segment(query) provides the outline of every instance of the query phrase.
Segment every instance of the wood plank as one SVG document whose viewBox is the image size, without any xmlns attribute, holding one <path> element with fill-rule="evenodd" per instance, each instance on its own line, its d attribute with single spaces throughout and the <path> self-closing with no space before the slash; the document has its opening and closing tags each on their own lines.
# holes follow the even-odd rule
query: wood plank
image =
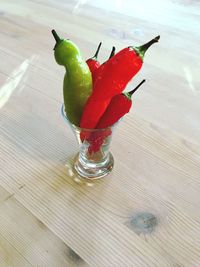
<svg viewBox="0 0 200 267">
<path fill-rule="evenodd" d="M 8 267 L 8 266 L 12 267 L 17 266 L 22 267 L 20 266 L 26 267 L 24 266 L 29 267 L 33 266 L 30 262 L 25 259 L 24 255 L 18 251 L 18 248 L 13 246 L 12 242 L 9 242 L 9 240 L 5 238 L 5 235 L 2 235 L 2 225 L 1 223 L 0 232 L 0 265 L 3 267 Z M 1 213 L 0 215 L 3 216 L 4 222 L 6 222 L 5 220 L 7 219 L 5 215 L 2 211 L 2 206 L 3 206 L 5 202 L 9 201 L 9 199 L 13 197 L 13 194 L 11 194 L 2 187 L 0 185 L 0 207 Z M 4 176 L 0 178 L 4 178 L 6 176 Z"/>
<path fill-rule="evenodd" d="M 22 267 L 29 267 L 34 266 L 28 262 L 11 244 L 4 238 L 0 235 L 0 261 L 1 267 L 17 267 L 15 266 Z"/>
<path fill-rule="evenodd" d="M 186 221 L 193 217 L 193 222 L 198 221 L 199 213 L 194 213 L 195 207 L 199 206 L 199 193 L 198 195 L 199 181 L 198 177 L 199 169 L 199 152 L 197 149 L 197 154 L 183 146 L 177 146 L 178 137 L 174 140 L 174 135 L 166 132 L 163 139 L 163 132 L 159 127 L 159 131 L 152 127 L 148 135 L 145 134 L 149 128 L 149 124 L 144 122 L 141 125 L 141 119 L 135 119 L 135 127 L 125 124 L 131 134 L 127 139 L 122 146 L 127 147 L 129 142 L 134 141 L 134 146 L 135 156 L 130 150 L 126 157 L 133 156 L 137 160 L 133 170 L 134 174 L 130 175 L 130 171 L 134 163 L 134 158 L 125 166 L 122 159 L 123 155 L 120 156 L 116 148 L 115 151 L 120 159 L 116 167 L 117 187 L 116 186 L 116 181 L 112 181 L 109 188 L 107 184 L 92 193 L 92 199 L 98 206 L 103 199 L 103 207 L 114 213 L 127 219 L 131 216 L 132 210 L 136 211 L 153 209 L 153 213 L 158 214 L 157 217 L 164 221 L 174 209 L 168 207 L 170 198 L 176 193 L 177 197 L 173 202 L 173 206 L 181 213 L 176 215 L 180 225 L 183 218 Z M 25 116 L 25 111 L 30 104 L 27 97 L 23 99 L 27 101 L 25 105 L 21 107 L 14 105 L 12 112 L 4 112 L 7 116 L 3 126 L 2 132 L 4 138 L 2 143 L 9 162 L 16 162 L 18 154 L 17 166 L 21 166 L 18 172 L 13 163 L 11 169 L 17 175 L 16 182 L 16 186 L 14 186 L 13 180 L 6 179 L 7 187 L 12 186 L 12 190 L 15 191 L 17 185 L 19 174 L 21 177 L 21 182 L 30 183 L 29 187 L 33 190 L 33 185 L 36 178 L 36 184 L 39 182 L 41 187 L 42 178 L 46 189 L 46 176 L 51 177 L 49 182 L 54 181 L 55 175 L 63 182 L 66 170 L 61 164 L 67 156 L 74 151 L 74 146 L 71 147 L 71 153 L 68 145 L 62 146 L 65 144 L 64 125 L 55 132 L 56 119 L 51 118 L 51 127 L 48 127 L 48 136 L 41 136 L 36 127 L 40 124 L 41 132 L 45 132 L 42 127 L 44 119 L 47 117 L 48 110 L 43 111 L 43 102 L 50 102 L 50 99 L 46 99 L 43 95 L 38 96 L 36 92 L 30 89 L 29 94 L 31 100 L 40 104 L 36 107 L 32 107 L 32 112 Z M 118 133 L 122 135 L 119 141 L 124 136 L 127 130 L 124 125 Z M 101 190 L 106 190 L 107 193 L 102 200 Z M 176 185 L 181 184 L 181 190 L 177 193 Z M 122 206 L 118 204 L 118 197 L 120 193 Z M 68 136 L 73 143 L 73 137 L 70 132 Z M 17 146 L 16 152 L 13 151 L 13 143 Z M 10 178 L 13 174 L 4 169 L 4 172 L 8 173 Z M 196 195 L 195 198 L 190 199 L 190 194 Z M 175 242 L 169 241 L 169 248 Z M 116 205 L 109 207 L 110 203 L 116 203 Z M 190 234 L 187 238 L 192 234 L 190 229 L 186 228 Z M 157 150 L 164 152 L 159 154 L 159 160 Z M 134 199 L 132 196 L 132 191 L 134 187 Z M 101 195 L 98 201 L 97 192 Z M 145 198 L 143 196 L 144 189 L 146 193 Z M 49 199 L 54 195 L 49 193 Z M 148 205 L 145 204 L 148 195 Z M 198 225 L 192 228 L 198 230 Z M 155 163 L 159 163 L 159 170 Z M 143 165 L 146 164 L 146 173 Z M 124 176 L 127 180 L 124 185 Z M 58 185 L 61 190 L 62 183 Z M 55 146 L 50 146 L 50 141 Z M 38 190 L 37 184 L 34 190 Z M 156 205 L 156 202 L 163 204 Z M 60 138 L 56 138 L 60 133 Z M 43 142 L 43 147 L 39 146 Z M 162 161 L 167 161 L 168 165 Z M 38 172 L 33 171 L 37 168 Z M 123 177 L 121 171 L 123 168 Z M 185 198 L 188 193 L 188 199 Z M 193 233 L 195 238 L 196 232 Z M 182 248 L 179 249 L 181 254 Z M 15 131 L 15 135 L 11 134 Z M 181 145 L 183 141 L 179 141 Z M 73 181 L 69 182 L 73 185 Z M 188 248 L 186 244 L 186 252 Z M 27 172 L 30 173 L 27 177 Z M 62 128 L 62 135 L 60 131 Z M 163 211 L 158 213 L 159 210 Z"/>
<path fill-rule="evenodd" d="M 12 195 L 1 186 L 0 187 L 0 206 L 2 202 L 3 202 L 11 196 Z"/>
<path fill-rule="evenodd" d="M 87 266 L 87 264 L 72 250 L 56 236 L 51 232 L 45 224 L 34 216 L 14 198 L 14 193 L 10 198 L 5 200 L 3 204 L 0 205 L 0 231 L 1 249 L 0 258 L 4 265 L 2 266 L 53 266 L 51 267 L 57 266 L 61 267 L 68 266 L 76 266 L 77 262 L 79 262 L 80 266 Z M 19 188 L 20 191 L 25 185 Z M 9 256 L 5 256 L 7 251 Z"/>
<path fill-rule="evenodd" d="M 115 1 L 95 1 L 32 0 L 6 1 L 2 0 L 0 8 L 0 61 L 0 254 L 0 265 L 4 267 L 39 266 L 105 266 L 200 267 L 199 219 L 200 189 L 200 147 L 199 102 L 200 98 L 199 53 L 199 1 L 178 1 L 164 0 L 159 2 L 144 0 L 140 4 L 137 0 Z M 112 146 L 115 162 L 115 168 L 111 175 L 101 181 L 93 182 L 82 180 L 73 171 L 72 166 L 73 156 L 78 149 L 73 134 L 63 121 L 60 114 L 62 99 L 62 82 L 64 70 L 55 64 L 52 51 L 54 41 L 50 33 L 51 28 L 56 28 L 61 35 L 69 38 L 78 44 L 86 58 L 92 55 L 98 42 L 104 41 L 100 56 L 102 62 L 106 59 L 113 44 L 118 49 L 130 45 L 138 45 L 160 33 L 162 39 L 145 57 L 144 67 L 127 88 L 127 91 L 144 78 L 148 79 L 145 86 L 134 97 L 134 106 L 129 115 L 123 119 L 114 135 Z"/>
<path fill-rule="evenodd" d="M 195 228 L 198 233 L 198 226 L 195 221 L 198 219 L 199 214 L 190 213 L 191 206 L 193 206 L 196 200 L 196 206 L 199 203 L 198 190 L 196 192 L 196 199 L 192 198 L 193 203 L 187 205 L 187 212 L 193 217 L 193 223 L 190 228 L 189 224 L 190 216 L 184 212 L 186 208 L 184 199 L 185 197 L 185 191 L 192 190 L 193 195 L 197 187 L 197 183 L 192 183 L 191 176 L 185 175 L 184 178 L 183 188 L 179 193 L 180 196 L 173 200 L 173 205 L 169 200 L 175 193 L 172 189 L 175 183 L 179 184 L 178 177 L 183 183 L 183 176 L 181 172 L 179 177 L 177 170 L 172 168 L 168 169 L 168 166 L 163 163 L 162 164 L 157 160 L 149 160 L 151 167 L 147 167 L 147 177 L 145 174 L 144 170 L 140 174 L 142 166 L 138 165 L 134 167 L 134 174 L 130 175 L 131 166 L 127 165 L 126 167 L 118 162 L 115 171 L 117 181 L 112 181 L 108 184 L 103 184 L 97 188 L 93 188 L 93 191 L 83 188 L 92 199 L 91 207 L 89 208 L 88 217 L 94 208 L 94 201 L 97 206 L 95 210 L 99 211 L 99 206 L 103 202 L 103 210 L 98 219 L 100 222 L 102 219 L 104 224 L 108 224 L 108 215 L 115 214 L 125 219 L 118 224 L 122 227 L 136 211 L 149 210 L 155 214 L 161 222 L 164 222 L 164 232 L 167 231 L 168 225 L 165 219 L 169 220 L 170 231 L 173 231 L 173 237 L 172 239 L 167 236 L 165 243 L 168 248 L 168 253 L 171 246 L 175 252 L 176 250 L 176 256 L 172 252 L 166 257 L 172 259 L 168 262 L 173 262 L 173 258 L 179 259 L 180 263 L 183 259 L 182 254 L 186 255 L 191 253 L 188 246 L 192 246 L 193 242 L 198 242 L 198 240 L 195 241 L 196 232 L 194 230 Z M 32 206 L 29 209 L 37 210 L 37 216 L 45 215 L 46 218 L 42 217 L 42 221 L 47 220 L 47 224 L 51 224 L 52 229 L 62 236 L 65 234 L 59 230 L 57 225 L 52 225 L 52 221 L 58 217 L 59 225 L 63 223 L 62 221 L 63 215 L 59 216 L 58 207 L 62 207 L 61 212 L 66 209 L 66 205 L 68 202 L 66 214 L 68 214 L 70 205 L 69 199 L 64 195 L 66 194 L 70 196 L 74 190 L 72 180 L 65 180 L 66 170 L 62 164 L 63 161 L 69 151 L 66 146 L 66 155 L 62 149 L 61 150 L 64 156 L 60 158 L 60 154 L 55 154 L 55 150 L 53 149 L 55 158 L 52 163 L 52 156 L 48 158 L 49 152 L 47 148 L 48 144 L 40 149 L 36 140 L 32 138 L 33 132 L 27 132 L 23 128 L 23 123 L 20 128 L 18 133 L 17 127 L 17 123 L 15 123 L 13 119 L 15 117 L 13 113 L 12 120 L 12 128 L 8 128 L 8 123 L 5 127 L 10 130 L 3 135 L 9 137 L 8 144 L 5 139 L 6 150 L 9 156 L 12 156 L 11 162 L 16 159 L 16 155 L 11 154 L 11 149 L 9 153 L 9 142 L 15 142 L 18 147 L 18 155 L 21 161 L 17 161 L 17 165 L 21 171 L 19 173 L 12 163 L 12 169 L 17 176 L 16 181 L 19 181 L 18 175 L 21 175 L 21 181 L 26 182 L 26 190 L 28 187 L 30 191 L 26 192 L 24 196 L 19 197 L 23 204 L 28 203 Z M 189 233 L 184 240 L 186 246 L 184 247 L 177 248 L 179 243 L 181 228 L 178 232 L 175 225 L 181 225 L 184 232 Z M 143 159 L 143 162 L 147 163 L 150 156 L 149 154 L 144 153 L 140 155 L 141 151 L 141 147 L 140 150 L 136 150 L 136 155 Z M 192 258 L 198 260 L 198 248 Z M 42 190 L 42 186 L 44 186 L 44 191 L 38 193 L 38 184 L 40 184 L 40 190 Z M 157 186 L 164 182 L 166 176 L 166 182 L 163 186 L 163 189 Z M 157 169 L 157 165 L 152 166 L 153 162 L 159 162 L 159 169 Z M 61 195 L 59 194 L 64 190 L 63 200 L 60 199 Z M 6 179 L 6 185 L 9 189 L 9 179 Z M 188 222 L 187 227 L 180 222 L 183 221 Z M 35 203 L 36 199 L 36 194 L 39 194 L 38 202 Z M 119 193 L 120 191 L 120 200 L 121 204 L 118 204 L 118 199 Z M 43 202 L 41 214 L 38 210 Z M 13 132 L 14 128 L 17 135 L 8 134 Z M 154 246 L 161 241 L 155 241 L 157 242 L 152 241 Z M 83 189 L 76 188 L 78 189 L 78 195 L 83 195 L 79 192 Z M 94 223 L 94 218 L 89 218 L 91 223 Z M 22 147 L 22 153 L 19 155 L 19 148 Z M 71 217 L 68 226 L 73 224 Z M 155 181 L 156 178 L 161 178 L 161 181 Z M 174 219 L 179 221 L 177 224 L 173 222 Z M 154 180 L 153 186 L 150 184 L 153 178 Z M 86 251 L 82 251 L 84 259 Z M 17 138 L 17 136 L 22 136 L 23 132 L 23 138 Z M 193 240 L 191 240 L 192 232 L 194 236 Z M 60 149 L 59 143 L 55 146 Z M 169 180 L 168 175 L 174 178 Z M 78 234 L 80 235 L 79 229 L 76 229 Z M 153 171 L 149 176 L 149 170 Z M 56 190 L 56 195 L 54 192 L 54 185 Z M 147 198 L 149 203 L 145 204 L 145 203 Z M 64 222 L 64 230 L 67 227 Z M 188 260 L 188 266 L 192 263 Z M 187 238 L 192 241 L 186 242 Z M 162 176 L 158 175 L 159 170 Z M 65 221 L 69 220 L 68 215 Z M 41 164 L 39 164 L 38 159 L 40 159 Z M 112 223 L 116 218 L 112 218 Z M 105 208 L 106 215 L 104 215 L 104 210 Z M 188 187 L 188 182 L 190 183 L 190 187 Z M 181 192 L 184 193 L 181 198 Z M 95 213 L 94 217 L 96 218 L 97 214 Z M 84 241 L 86 237 L 82 236 Z M 74 243 L 73 239 L 69 241 Z M 88 263 L 93 263 L 93 261 L 90 262 L 91 258 Z M 76 250 L 81 248 L 77 248 L 75 243 Z M 123 168 L 123 176 L 121 171 Z M 126 177 L 126 181 L 125 183 L 124 177 Z M 15 187 L 11 189 L 15 191 Z M 121 191 L 123 187 L 125 191 Z M 45 201 L 43 204 L 44 198 L 45 194 Z M 74 208 L 75 202 L 73 205 L 73 212 Z M 65 203 L 63 207 L 61 203 Z M 128 257 L 131 257 L 131 253 L 130 253 Z M 62 140 L 59 137 L 59 142 Z M 182 205 L 182 210 L 179 209 Z M 76 213 L 70 216 L 73 217 Z M 30 198 L 28 202 L 27 197 Z M 106 216 L 104 220 L 103 215 Z M 178 256 L 177 255 L 177 251 L 179 251 Z M 183 261 L 187 260 L 185 257 Z M 48 217 L 54 218 L 53 220 Z M 63 140 L 64 140 L 65 136 L 63 136 Z M 172 152 L 170 149 L 170 155 Z M 163 170 L 161 167 L 163 164 Z M 8 172 L 5 169 L 4 172 Z M 102 198 L 102 192 L 104 193 Z M 190 201 L 188 197 L 187 201 Z M 79 208 L 77 212 L 80 212 Z M 170 214 L 173 214 L 172 218 Z M 81 226 L 83 223 L 81 220 Z M 159 233 L 159 236 L 163 235 Z M 35 181 L 35 187 L 34 184 L 34 179 Z M 51 192 L 46 191 L 47 189 Z M 144 195 L 144 190 L 145 192 L 145 198 Z M 26 166 L 25 168 L 21 166 Z"/>
</svg>

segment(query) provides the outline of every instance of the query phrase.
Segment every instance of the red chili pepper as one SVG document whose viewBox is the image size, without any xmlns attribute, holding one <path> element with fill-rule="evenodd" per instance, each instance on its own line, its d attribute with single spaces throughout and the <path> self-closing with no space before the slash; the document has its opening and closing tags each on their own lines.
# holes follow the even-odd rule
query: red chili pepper
<svg viewBox="0 0 200 267">
<path fill-rule="evenodd" d="M 103 143 L 106 137 L 108 137 L 111 133 L 111 128 L 108 128 L 109 127 L 113 125 L 122 117 L 127 113 L 128 113 L 132 105 L 132 98 L 131 100 L 132 94 L 146 81 L 144 80 L 139 84 L 131 91 L 119 94 L 113 97 L 111 101 L 106 110 L 99 121 L 96 128 L 99 129 L 107 128 L 109 129 L 102 131 L 102 132 L 100 136 L 99 135 L 96 142 L 94 136 L 89 138 L 90 145 L 88 149 L 89 153 L 94 153 L 98 151 Z M 94 134 L 95 136 L 95 131 Z"/>
<path fill-rule="evenodd" d="M 93 85 L 95 85 L 96 80 L 100 73 L 102 73 L 103 70 L 105 66 L 106 62 L 115 55 L 115 48 L 113 45 L 112 50 L 108 59 L 108 60 L 104 62 L 104 63 L 99 66 L 99 68 L 95 69 L 93 73 L 92 72 L 93 77 L 92 75 L 93 79 Z"/>
<path fill-rule="evenodd" d="M 128 113 L 132 105 L 132 98 L 131 100 L 132 95 L 145 81 L 145 79 L 144 79 L 131 91 L 122 93 L 115 96 L 112 99 L 106 110 L 100 119 L 98 123 L 96 128 L 100 129 L 101 128 L 106 128 L 113 125 L 115 123 L 122 117 L 127 113 Z"/>
<path fill-rule="evenodd" d="M 80 123 L 81 128 L 95 128 L 100 118 L 103 114 L 108 106 L 110 102 L 112 97 L 116 95 L 121 93 L 125 88 L 127 84 L 133 77 L 141 68 L 143 63 L 143 59 L 146 51 L 153 43 L 158 42 L 160 36 L 158 36 L 149 42 L 139 47 L 128 47 L 124 49 L 119 52 L 109 60 L 107 62 L 104 67 L 102 72 L 99 74 L 95 83 L 93 93 L 88 99 L 84 108 Z"/>
<path fill-rule="evenodd" d="M 93 76 L 94 71 L 98 69 L 100 66 L 100 64 L 98 60 L 97 59 L 100 48 L 102 44 L 101 42 L 100 42 L 96 51 L 93 57 L 90 58 L 86 60 L 86 62 Z"/>
</svg>

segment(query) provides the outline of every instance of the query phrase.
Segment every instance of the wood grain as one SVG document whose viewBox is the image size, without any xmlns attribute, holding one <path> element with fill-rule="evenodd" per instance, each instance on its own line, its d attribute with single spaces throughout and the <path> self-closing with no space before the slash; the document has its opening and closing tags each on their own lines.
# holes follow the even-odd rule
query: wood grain
<svg viewBox="0 0 200 267">
<path fill-rule="evenodd" d="M 142 1 L 129 0 L 123 1 L 80 1 L 32 0 L 6 1 L 2 0 L 0 7 L 0 189 L 0 267 L 45 266 L 60 267 L 64 266 L 125 267 L 200 267 L 200 261 L 200 135 L 200 110 L 199 45 L 199 2 L 186 0 Z M 160 43 L 154 46 L 146 55 L 143 68 L 128 86 L 127 90 L 145 77 L 147 82 L 134 98 L 132 110 L 120 123 L 114 135 L 111 148 L 115 159 L 114 171 L 105 179 L 95 182 L 82 180 L 74 173 L 72 167 L 73 157 L 78 149 L 73 134 L 61 118 L 60 110 L 62 102 L 62 82 L 64 70 L 55 63 L 52 50 L 54 41 L 50 34 L 51 28 L 56 28 L 60 34 L 76 42 L 86 58 L 92 56 L 99 40 L 104 42 L 99 56 L 102 63 L 107 57 L 113 44 L 118 49 L 126 46 L 142 44 L 159 33 L 161 36 Z"/>
</svg>

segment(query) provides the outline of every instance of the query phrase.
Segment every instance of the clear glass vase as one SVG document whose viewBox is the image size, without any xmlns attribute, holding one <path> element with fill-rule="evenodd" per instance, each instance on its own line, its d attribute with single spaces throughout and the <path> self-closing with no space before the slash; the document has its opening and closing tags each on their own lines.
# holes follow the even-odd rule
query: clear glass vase
<svg viewBox="0 0 200 267">
<path fill-rule="evenodd" d="M 112 137 L 113 131 L 116 126 L 116 124 L 110 127 L 103 129 L 86 129 L 78 127 L 70 122 L 67 117 L 64 110 L 64 106 L 63 105 L 61 111 L 65 122 L 69 125 L 73 132 L 79 145 L 79 151 L 75 158 L 74 163 L 74 168 L 77 173 L 82 177 L 90 179 L 98 179 L 103 177 L 109 174 L 113 168 L 114 162 L 114 158 L 109 150 Z"/>
</svg>

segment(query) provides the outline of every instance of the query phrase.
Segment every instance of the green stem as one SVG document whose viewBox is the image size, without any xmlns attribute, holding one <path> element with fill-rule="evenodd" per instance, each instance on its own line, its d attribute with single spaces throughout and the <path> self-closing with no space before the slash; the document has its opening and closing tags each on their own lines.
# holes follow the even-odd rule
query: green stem
<svg viewBox="0 0 200 267">
<path fill-rule="evenodd" d="M 52 33 L 55 39 L 56 43 L 60 42 L 62 40 L 60 38 L 54 29 L 53 28 Z"/>
<path fill-rule="evenodd" d="M 136 92 L 134 91 L 137 91 L 140 86 L 147 80 L 143 79 L 135 88 L 127 93 L 130 99 L 132 95 L 132 94 Z"/>
<path fill-rule="evenodd" d="M 102 42 L 100 42 L 97 49 L 95 55 L 91 58 L 97 59 L 100 48 L 102 44 Z"/>
<path fill-rule="evenodd" d="M 113 45 L 111 53 L 109 57 L 109 59 L 113 57 L 115 54 L 115 47 Z"/>
<path fill-rule="evenodd" d="M 161 36 L 158 36 L 156 37 L 150 41 L 143 45 L 138 47 L 134 47 L 134 49 L 143 60 L 145 53 L 150 46 L 155 43 L 159 41 L 160 37 Z"/>
</svg>

